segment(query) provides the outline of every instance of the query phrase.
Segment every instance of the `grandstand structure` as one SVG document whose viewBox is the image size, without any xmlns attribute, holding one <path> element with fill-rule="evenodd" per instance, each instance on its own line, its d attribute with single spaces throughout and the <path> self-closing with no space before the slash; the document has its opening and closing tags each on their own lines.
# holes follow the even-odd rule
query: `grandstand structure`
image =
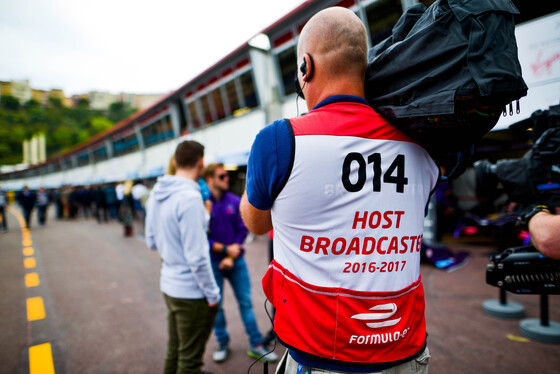
<svg viewBox="0 0 560 374">
<path fill-rule="evenodd" d="M 55 188 L 64 185 L 88 185 L 131 180 L 154 178 L 165 173 L 171 156 L 178 142 L 186 138 L 199 141 L 206 147 L 206 162 L 224 162 L 228 167 L 244 169 L 255 134 L 274 120 L 298 115 L 298 104 L 301 111 L 307 107 L 301 98 L 297 104 L 294 80 L 297 71 L 296 46 L 299 33 L 309 18 L 318 11 L 329 6 L 341 6 L 351 9 L 363 20 L 368 32 L 370 47 L 389 36 L 394 25 L 405 10 L 419 1 L 415 0 L 312 0 L 306 1 L 265 29 L 257 36 L 268 40 L 269 47 L 256 42 L 257 38 L 247 41 L 200 74 L 147 108 L 118 123 L 114 127 L 65 153 L 23 170 L 0 174 L 0 183 L 4 189 L 17 190 L 27 184 L 32 190 L 40 187 Z M 539 85 L 537 90 L 545 90 L 546 99 L 531 96 L 531 81 L 529 99 L 532 104 L 521 106 L 523 112 L 500 121 L 498 128 L 530 116 L 534 109 L 545 109 L 552 104 L 557 104 L 560 96 L 560 73 L 555 72 L 546 82 L 552 86 Z M 522 13 L 519 23 L 553 15 L 558 23 L 558 4 L 552 2 L 543 9 L 535 10 L 528 0 L 513 1 Z M 519 49 L 535 55 L 529 46 Z M 548 37 L 559 35 L 557 31 L 548 33 Z M 524 37 L 528 42 L 535 43 L 534 38 Z M 532 67 L 522 66 L 524 73 Z M 551 41 L 557 50 L 559 43 Z M 544 30 L 538 37 L 547 35 Z M 421 2 L 429 5 L 432 1 Z"/>
</svg>

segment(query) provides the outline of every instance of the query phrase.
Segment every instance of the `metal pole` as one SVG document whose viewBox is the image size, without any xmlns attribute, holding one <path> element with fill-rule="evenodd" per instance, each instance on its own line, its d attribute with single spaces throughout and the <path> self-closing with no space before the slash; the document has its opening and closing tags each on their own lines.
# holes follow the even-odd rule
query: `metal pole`
<svg viewBox="0 0 560 374">
<path fill-rule="evenodd" d="M 500 304 L 503 305 L 507 304 L 507 302 L 506 291 L 502 288 L 500 288 Z"/>
<path fill-rule="evenodd" d="M 548 294 L 541 294 L 540 305 L 541 303 L 541 321 L 540 321 L 542 326 L 549 326 L 549 311 L 548 298 Z"/>
</svg>

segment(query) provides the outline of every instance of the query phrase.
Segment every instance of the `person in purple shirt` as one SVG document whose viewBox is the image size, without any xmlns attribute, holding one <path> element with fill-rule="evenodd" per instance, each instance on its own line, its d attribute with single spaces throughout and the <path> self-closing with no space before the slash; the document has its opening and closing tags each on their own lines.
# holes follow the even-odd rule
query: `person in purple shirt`
<svg viewBox="0 0 560 374">
<path fill-rule="evenodd" d="M 208 235 L 210 244 L 211 260 L 215 278 L 223 297 L 223 290 L 224 278 L 230 282 L 239 305 L 240 314 L 249 339 L 250 347 L 246 354 L 252 357 L 274 362 L 279 358 L 274 352 L 269 352 L 263 343 L 263 337 L 258 328 L 251 300 L 249 272 L 243 256 L 244 252 L 242 245 L 248 233 L 239 211 L 240 197 L 228 191 L 229 187 L 229 176 L 223 165 L 215 163 L 207 165 L 204 176 L 211 194 L 212 209 Z M 214 331 L 219 345 L 213 356 L 214 361 L 219 362 L 225 361 L 229 354 L 229 335 L 226 329 L 226 321 L 221 302 L 214 326 Z"/>
</svg>

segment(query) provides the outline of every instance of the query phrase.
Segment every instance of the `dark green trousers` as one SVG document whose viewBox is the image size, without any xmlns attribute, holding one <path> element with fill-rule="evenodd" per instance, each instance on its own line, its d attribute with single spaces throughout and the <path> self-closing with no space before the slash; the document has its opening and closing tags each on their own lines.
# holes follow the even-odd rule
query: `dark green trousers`
<svg viewBox="0 0 560 374">
<path fill-rule="evenodd" d="M 179 299 L 163 294 L 168 311 L 167 315 L 169 336 L 168 345 L 164 369 L 164 374 L 199 374 L 203 365 L 203 357 L 206 344 L 211 332 L 218 309 L 218 307 L 209 307 L 206 299 Z"/>
</svg>

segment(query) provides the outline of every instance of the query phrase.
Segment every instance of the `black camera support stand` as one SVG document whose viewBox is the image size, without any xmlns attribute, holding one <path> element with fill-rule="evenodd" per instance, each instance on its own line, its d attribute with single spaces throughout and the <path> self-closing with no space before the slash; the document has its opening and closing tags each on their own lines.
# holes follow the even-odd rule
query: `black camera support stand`
<svg viewBox="0 0 560 374">
<path fill-rule="evenodd" d="M 546 343 L 560 344 L 560 323 L 549 320 L 549 310 L 548 297 L 552 294 L 560 294 L 560 260 L 553 260 L 543 255 L 531 246 L 511 248 L 490 257 L 492 263 L 487 265 L 486 278 L 487 283 L 500 288 L 500 300 L 498 304 L 493 300 L 486 301 L 483 306 L 485 312 L 493 316 L 503 318 L 523 318 L 523 311 L 515 317 L 515 304 L 506 301 L 506 291 L 521 294 L 540 294 L 540 319 L 534 318 L 527 318 L 520 321 L 520 329 L 522 334 L 528 338 Z"/>
</svg>

